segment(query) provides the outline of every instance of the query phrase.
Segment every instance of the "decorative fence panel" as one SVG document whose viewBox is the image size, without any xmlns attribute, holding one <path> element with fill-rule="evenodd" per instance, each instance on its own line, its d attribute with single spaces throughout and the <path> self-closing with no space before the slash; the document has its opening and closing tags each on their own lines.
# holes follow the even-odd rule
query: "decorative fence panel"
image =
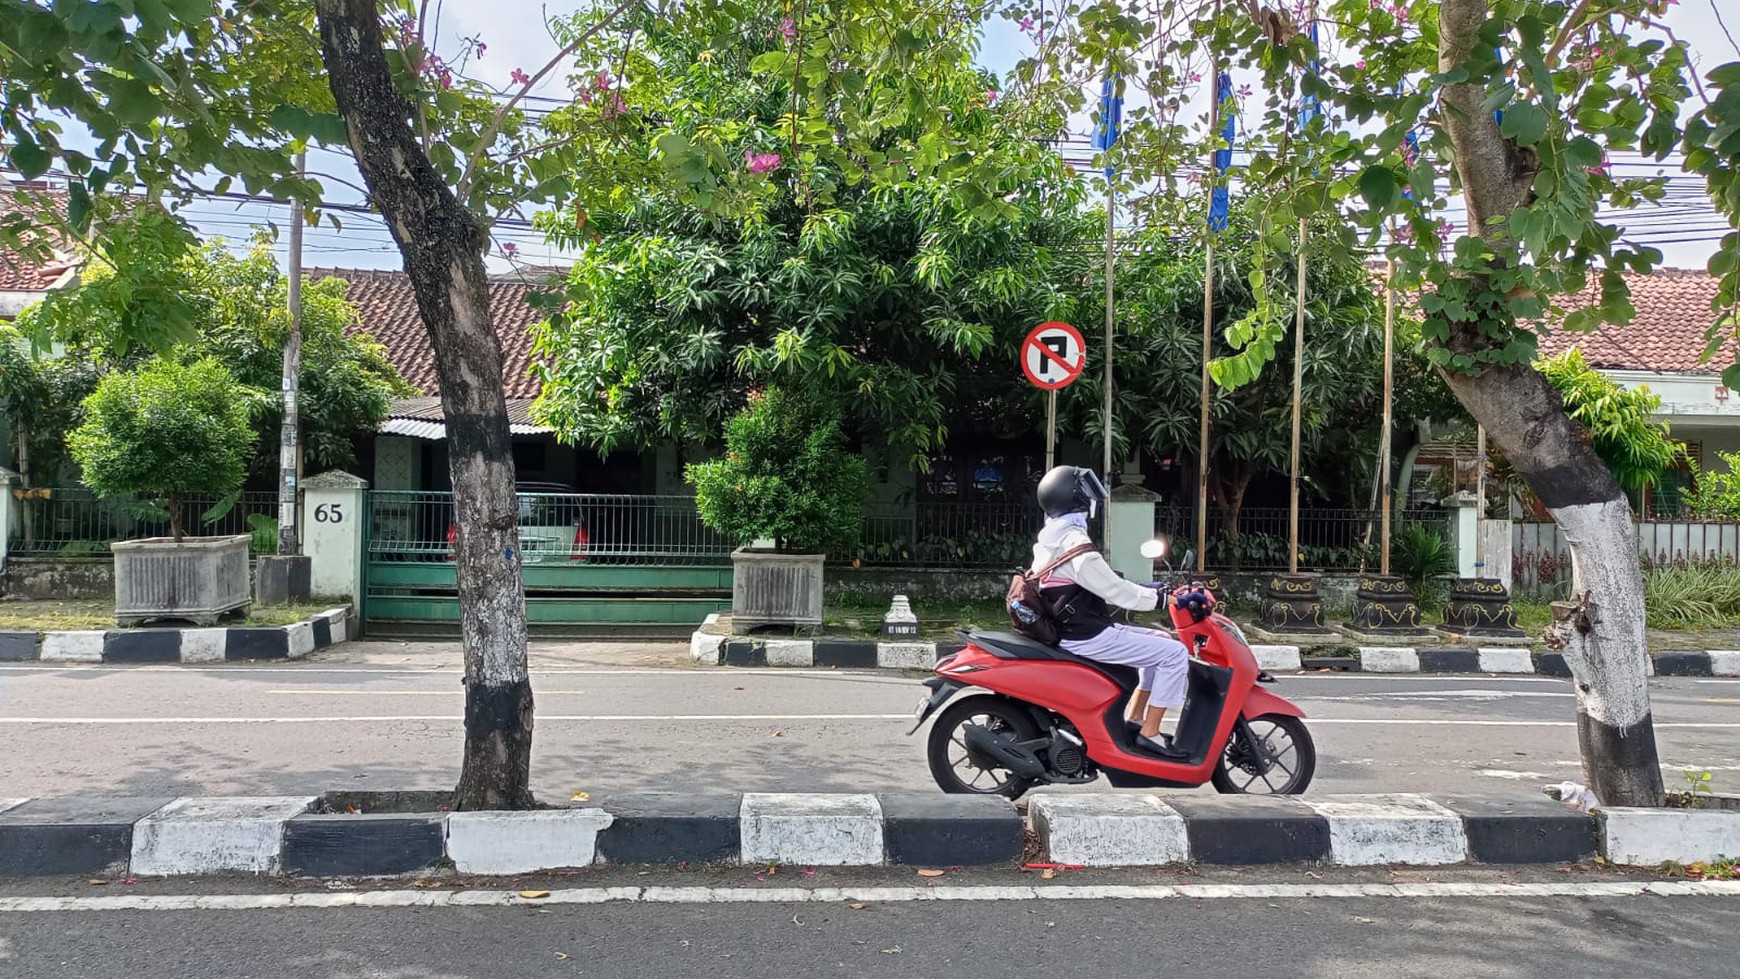
<svg viewBox="0 0 1740 979">
<path fill-rule="evenodd" d="M 1726 522 L 1648 520 L 1635 524 L 1640 561 L 1644 568 L 1740 563 L 1740 523 Z M 1557 523 L 1515 523 L 1512 532 L 1513 592 L 1534 598 L 1562 598 L 1570 595 L 1571 561 L 1569 545 Z"/>
</svg>

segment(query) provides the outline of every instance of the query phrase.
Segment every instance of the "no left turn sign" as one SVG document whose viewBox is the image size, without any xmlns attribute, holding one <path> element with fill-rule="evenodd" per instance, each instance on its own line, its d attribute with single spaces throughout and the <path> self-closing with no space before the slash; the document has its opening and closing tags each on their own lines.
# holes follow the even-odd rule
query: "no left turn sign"
<svg viewBox="0 0 1740 979">
<path fill-rule="evenodd" d="M 1080 376 L 1086 365 L 1086 349 L 1081 333 L 1070 324 L 1055 321 L 1042 324 L 1030 332 L 1023 343 L 1021 353 L 1022 369 L 1029 381 L 1041 389 L 1052 391 L 1068 386 Z"/>
</svg>

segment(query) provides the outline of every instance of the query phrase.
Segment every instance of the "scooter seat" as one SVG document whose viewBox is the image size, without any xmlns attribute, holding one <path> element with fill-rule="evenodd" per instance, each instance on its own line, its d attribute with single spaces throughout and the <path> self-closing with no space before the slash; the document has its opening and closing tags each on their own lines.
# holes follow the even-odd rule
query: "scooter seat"
<svg viewBox="0 0 1740 979">
<path fill-rule="evenodd" d="M 1103 663 L 1070 653 L 1059 647 L 1047 645 L 1017 634 L 997 632 L 973 632 L 967 635 L 970 641 L 1001 659 L 1054 661 L 1074 663 L 1096 670 L 1127 691 L 1134 689 L 1139 679 L 1138 671 L 1128 666 Z"/>
</svg>

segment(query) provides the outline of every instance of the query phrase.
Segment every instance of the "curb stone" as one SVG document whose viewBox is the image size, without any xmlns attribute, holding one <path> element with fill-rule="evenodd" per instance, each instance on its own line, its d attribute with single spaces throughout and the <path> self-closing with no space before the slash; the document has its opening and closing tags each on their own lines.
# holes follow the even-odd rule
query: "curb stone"
<svg viewBox="0 0 1740 979">
<path fill-rule="evenodd" d="M 1316 656 L 1296 645 L 1257 644 L 1250 647 L 1261 669 L 1271 672 L 1329 671 L 1386 674 L 1518 674 L 1567 678 L 1572 676 L 1561 652 L 1534 652 L 1526 647 L 1359 647 L 1354 656 Z M 759 639 L 726 636 L 707 631 L 718 619 L 711 615 L 701 629 L 690 635 L 690 655 L 698 664 L 711 666 L 923 670 L 965 648 L 963 642 L 878 641 L 824 637 L 811 640 Z M 1647 673 L 1651 676 L 1710 677 L 1740 677 L 1740 651 L 1667 651 L 1652 654 Z M 0 633 L 0 661 L 5 659 L 4 633 Z"/>
<path fill-rule="evenodd" d="M 881 794 L 630 794 L 584 808 L 514 812 L 321 814 L 315 797 L 0 799 L 0 877 L 108 874 L 171 876 L 240 872 L 303 876 L 363 877 L 429 873 L 450 864 L 461 873 L 511 875 L 606 864 L 721 863 L 814 866 L 1013 866 L 1024 854 L 1023 820 L 1010 802 L 1001 798 L 895 791 Z M 1616 864 L 1639 866 L 1716 860 L 1740 854 L 1740 810 L 1608 809 L 1585 815 L 1539 797 L 1368 795 L 1270 798 L 1185 794 L 1039 792 L 1029 801 L 1030 824 L 1049 860 L 1105 868 L 1195 863 L 1219 865 L 1330 863 L 1344 866 L 1569 863 L 1604 854 Z"/>
<path fill-rule="evenodd" d="M 195 664 L 256 659 L 300 659 L 315 651 L 345 642 L 350 638 L 352 607 L 343 606 L 321 612 L 307 620 L 280 627 L 209 627 L 58 631 L 39 634 L 25 631 L 0 631 L 0 662 L 29 662 L 109 664 Z"/>
</svg>

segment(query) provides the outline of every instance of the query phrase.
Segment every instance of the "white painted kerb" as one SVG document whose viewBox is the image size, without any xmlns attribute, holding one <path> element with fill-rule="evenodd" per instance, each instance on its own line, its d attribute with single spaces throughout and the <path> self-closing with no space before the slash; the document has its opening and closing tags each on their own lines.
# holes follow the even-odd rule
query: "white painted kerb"
<svg viewBox="0 0 1740 979">
<path fill-rule="evenodd" d="M 1490 647 L 1477 649 L 1479 671 L 1490 673 L 1510 673 L 1531 674 L 1535 672 L 1532 656 L 1529 648 L 1519 648 Z"/>
<path fill-rule="evenodd" d="M 1684 864 L 1740 858 L 1740 812 L 1725 810 L 1684 810 L 1616 807 L 1596 809 L 1602 828 L 1602 853 L 1612 862 L 1623 865 L 1652 866 L 1668 861 Z"/>
<path fill-rule="evenodd" d="M 1031 805 L 1033 824 L 1051 861 L 1089 866 L 1148 866 L 1187 862 L 1190 858 L 1187 828 L 1181 815 L 1154 796 L 1106 793 L 1048 794 L 1033 795 Z"/>
<path fill-rule="evenodd" d="M 722 647 L 727 637 L 698 630 L 691 635 L 690 654 L 698 664 L 716 666 L 720 664 Z"/>
<path fill-rule="evenodd" d="M 911 642 L 896 643 L 884 642 L 877 645 L 877 667 L 888 669 L 933 669 L 936 663 L 936 649 L 933 643 Z"/>
<path fill-rule="evenodd" d="M 814 643 L 808 640 L 768 640 L 765 644 L 766 665 L 772 667 L 809 667 L 814 665 Z"/>
<path fill-rule="evenodd" d="M 16 807 L 28 801 L 28 798 L 0 798 L 0 813 Z"/>
<path fill-rule="evenodd" d="M 210 797 L 177 799 L 135 824 L 130 871 L 139 876 L 163 876 L 240 871 L 266 873 L 277 869 L 284 823 L 312 807 L 316 797 Z"/>
<path fill-rule="evenodd" d="M 1260 669 L 1271 671 L 1298 671 L 1302 669 L 1302 661 L 1299 647 L 1295 645 L 1258 645 L 1250 647 Z"/>
<path fill-rule="evenodd" d="M 185 629 L 180 636 L 179 658 L 182 663 L 197 663 L 220 662 L 225 660 L 228 632 L 226 628 Z"/>
<path fill-rule="evenodd" d="M 590 866 L 597 860 L 596 846 L 598 833 L 615 821 L 610 814 L 599 808 L 513 812 L 455 812 L 446 819 L 447 854 L 459 872 L 492 875 L 505 875 Z"/>
<path fill-rule="evenodd" d="M 105 633 L 101 631 L 73 631 L 69 632 L 45 632 L 40 650 L 40 660 L 47 662 L 71 662 L 102 663 Z"/>
<path fill-rule="evenodd" d="M 1416 673 L 1420 671 L 1420 661 L 1416 650 L 1408 647 L 1359 647 L 1360 668 L 1362 672 L 1377 673 Z"/>
<path fill-rule="evenodd" d="M 1349 867 L 1393 864 L 1440 865 L 1466 862 L 1468 849 L 1461 816 L 1423 796 L 1408 794 L 1302 798 L 1300 799 L 1328 820 L 1332 862 Z"/>
<path fill-rule="evenodd" d="M 791 865 L 832 866 L 878 865 L 884 862 L 883 818 L 878 800 L 872 794 L 809 794 L 747 793 L 741 804 L 741 859 L 746 863 L 775 863 Z"/>
<path fill-rule="evenodd" d="M 1740 676 L 1740 651 L 1729 651 L 1709 650 L 1708 654 L 1711 662 L 1711 671 L 1713 676 Z"/>
</svg>

